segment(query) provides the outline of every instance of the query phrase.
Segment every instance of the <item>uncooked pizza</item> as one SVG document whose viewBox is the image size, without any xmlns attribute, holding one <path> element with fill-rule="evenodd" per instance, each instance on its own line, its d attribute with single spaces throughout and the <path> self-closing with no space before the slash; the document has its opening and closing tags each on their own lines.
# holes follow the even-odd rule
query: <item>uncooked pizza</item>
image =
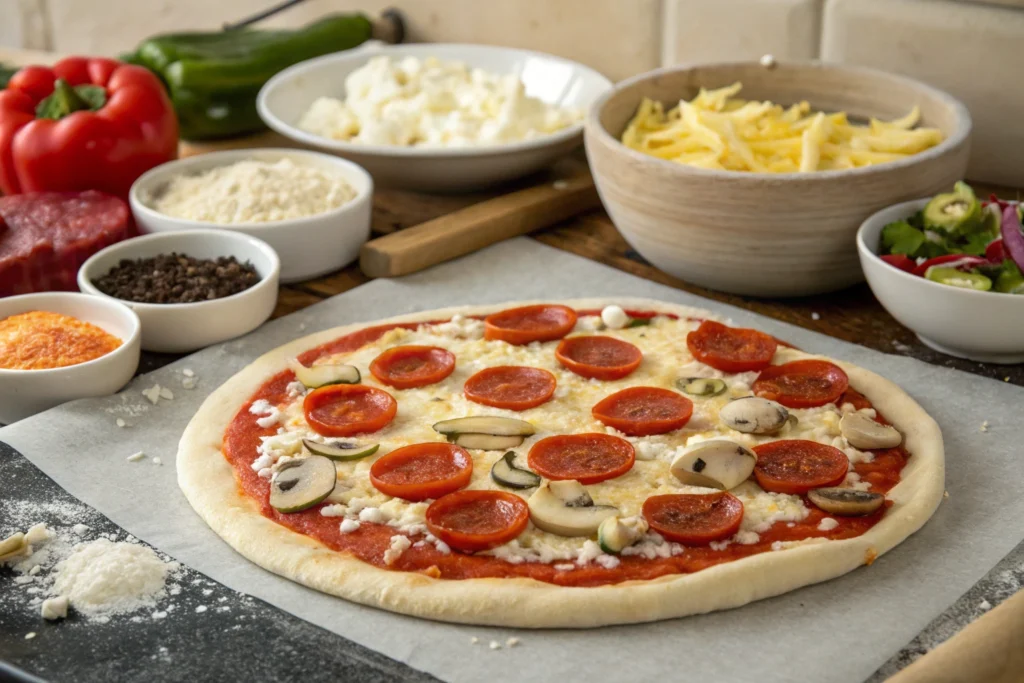
<svg viewBox="0 0 1024 683">
<path fill-rule="evenodd" d="M 732 607 L 832 578 L 871 562 L 925 524 L 941 499 L 944 481 L 942 440 L 938 426 L 907 394 L 886 379 L 848 363 L 802 353 L 764 332 L 731 325 L 711 313 L 651 299 L 567 301 L 449 309 L 321 332 L 272 351 L 228 381 L 208 398 L 183 435 L 178 455 L 179 483 L 193 506 L 213 529 L 247 559 L 294 581 L 357 602 L 436 620 L 527 627 L 582 627 L 656 620 Z"/>
</svg>

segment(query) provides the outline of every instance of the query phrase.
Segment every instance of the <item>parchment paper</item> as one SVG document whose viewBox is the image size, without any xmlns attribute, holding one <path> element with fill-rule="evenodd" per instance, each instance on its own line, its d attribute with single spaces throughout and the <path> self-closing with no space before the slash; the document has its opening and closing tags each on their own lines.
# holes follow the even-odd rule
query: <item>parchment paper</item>
<svg viewBox="0 0 1024 683">
<path fill-rule="evenodd" d="M 1016 546 L 1024 535 L 1024 470 L 1021 466 L 1019 418 L 1024 389 L 909 359 L 889 356 L 667 288 L 524 239 L 517 239 L 422 273 L 391 281 L 377 281 L 268 325 L 246 338 L 204 351 L 135 381 L 121 396 L 78 401 L 0 430 L 0 436 L 65 488 L 137 536 L 217 580 L 424 671 L 450 681 L 688 680 L 770 683 L 788 681 L 861 682 Z M 658 623 L 583 631 L 522 631 L 450 625 L 399 616 L 320 594 L 265 572 L 233 552 L 194 514 L 176 485 L 174 459 L 179 436 L 206 394 L 257 356 L 296 337 L 333 326 L 457 304 L 488 303 L 529 298 L 560 298 L 605 295 L 642 296 L 719 310 L 741 324 L 759 327 L 810 351 L 828 354 L 873 369 L 905 387 L 942 425 L 946 443 L 948 498 L 925 528 L 873 564 L 838 579 L 730 611 Z M 114 419 L 131 405 L 146 404 L 139 392 L 156 382 L 171 388 L 176 397 L 125 420 L 134 426 L 118 429 Z M 125 457 L 139 450 L 163 460 L 163 466 L 126 462 Z M 200 381 L 192 392 L 181 388 L 182 369 L 193 369 Z M 491 651 L 486 643 L 519 636 L 520 646 Z"/>
</svg>

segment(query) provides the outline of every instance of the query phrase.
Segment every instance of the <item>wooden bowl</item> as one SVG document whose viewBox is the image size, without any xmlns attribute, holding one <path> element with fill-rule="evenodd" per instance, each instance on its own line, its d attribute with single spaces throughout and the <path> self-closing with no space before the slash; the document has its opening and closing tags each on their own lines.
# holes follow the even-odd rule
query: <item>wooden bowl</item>
<svg viewBox="0 0 1024 683">
<path fill-rule="evenodd" d="M 866 218 L 885 206 L 950 190 L 963 175 L 968 161 L 971 120 L 967 108 L 952 96 L 911 79 L 864 68 L 825 64 L 779 64 L 770 69 L 753 62 L 655 70 L 624 81 L 598 100 L 590 110 L 585 126 L 586 150 L 601 199 L 616 226 L 631 245 L 652 264 L 674 276 L 709 288 L 753 296 L 798 296 L 833 291 L 863 280 L 855 243 L 856 230 Z M 853 117 L 898 118 L 917 105 L 922 113 L 921 125 L 940 128 L 946 137 L 940 145 L 902 160 L 857 169 L 803 173 L 769 174 L 701 169 L 645 155 L 618 142 L 644 96 L 661 101 L 669 108 L 682 98 L 691 99 L 701 87 L 716 88 L 742 81 L 744 99 L 768 100 L 785 105 L 807 100 L 815 110 L 844 111 Z"/>
</svg>

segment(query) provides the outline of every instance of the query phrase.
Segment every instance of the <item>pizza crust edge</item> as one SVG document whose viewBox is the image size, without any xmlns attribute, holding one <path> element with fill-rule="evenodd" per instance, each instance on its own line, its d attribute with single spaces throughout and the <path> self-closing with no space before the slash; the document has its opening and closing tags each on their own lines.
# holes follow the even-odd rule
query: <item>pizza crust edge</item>
<svg viewBox="0 0 1024 683">
<path fill-rule="evenodd" d="M 262 515 L 255 502 L 240 493 L 231 466 L 220 452 L 224 431 L 243 404 L 270 377 L 287 367 L 287 362 L 301 352 L 363 328 L 381 324 L 435 320 L 456 315 L 479 315 L 533 303 L 559 303 L 578 308 L 601 308 L 608 304 L 715 319 L 724 319 L 709 311 L 646 298 L 607 298 L 509 302 L 498 305 L 453 307 L 338 327 L 301 338 L 265 354 L 224 383 L 206 399 L 183 433 L 177 456 L 178 483 L 189 502 L 204 521 L 239 554 L 267 570 L 311 588 L 355 602 L 418 617 L 460 623 L 529 628 L 575 628 L 654 621 L 731 608 L 837 577 L 882 555 L 923 526 L 939 506 L 944 490 L 944 451 L 940 427 L 919 404 L 894 383 L 859 366 L 780 347 L 776 357 L 780 362 L 815 357 L 831 360 L 847 372 L 851 386 L 865 395 L 905 435 L 904 445 L 911 454 L 900 483 L 886 495 L 894 502 L 882 521 L 857 538 L 813 543 L 732 561 L 697 572 L 597 587 L 565 587 L 525 578 L 442 580 L 415 573 L 380 569 L 273 522 Z"/>
</svg>

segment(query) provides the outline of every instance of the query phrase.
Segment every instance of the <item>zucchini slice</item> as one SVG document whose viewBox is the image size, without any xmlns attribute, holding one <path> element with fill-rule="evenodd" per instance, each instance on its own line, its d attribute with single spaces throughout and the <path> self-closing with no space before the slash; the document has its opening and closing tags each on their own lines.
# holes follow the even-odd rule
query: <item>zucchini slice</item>
<svg viewBox="0 0 1024 683">
<path fill-rule="evenodd" d="M 572 537 L 586 537 L 595 534 L 603 521 L 620 513 L 616 507 L 608 505 L 595 505 L 585 488 L 576 481 L 555 481 L 541 486 L 528 500 L 531 520 L 538 528 L 561 536 Z"/>
<path fill-rule="evenodd" d="M 516 455 L 514 451 L 507 451 L 502 458 L 495 462 L 491 469 L 491 477 L 499 485 L 513 489 L 526 489 L 539 486 L 541 482 L 541 477 L 535 473 L 527 469 L 517 467 L 514 463 Z"/>
<path fill-rule="evenodd" d="M 526 437 L 534 434 L 536 430 L 531 423 L 519 419 L 491 416 L 472 416 L 441 421 L 434 424 L 433 428 L 438 432 L 450 438 L 462 434 L 479 434 L 497 436 L 513 436 Z"/>
<path fill-rule="evenodd" d="M 695 378 L 681 378 L 676 381 L 677 387 L 685 394 L 692 396 L 707 398 L 719 395 L 726 391 L 727 385 L 723 380 L 715 378 Z"/>
<path fill-rule="evenodd" d="M 648 526 L 643 518 L 624 519 L 614 515 L 604 520 L 598 528 L 598 543 L 602 550 L 607 553 L 617 554 L 627 547 L 637 542 L 647 530 Z"/>
<path fill-rule="evenodd" d="M 495 436 L 487 434 L 466 433 L 449 436 L 449 441 L 464 448 L 482 450 L 505 450 L 518 447 L 523 443 L 524 437 L 520 436 Z"/>
<path fill-rule="evenodd" d="M 307 509 L 323 501 L 333 492 L 337 483 L 337 471 L 333 460 L 323 456 L 313 455 L 308 457 L 291 460 L 282 465 L 271 483 L 269 501 L 272 507 L 283 513 L 294 513 Z"/>
<path fill-rule="evenodd" d="M 329 458 L 336 461 L 355 461 L 377 453 L 380 444 L 362 445 L 349 442 L 337 441 L 325 443 L 319 443 L 305 438 L 302 443 L 311 453 Z"/>
<path fill-rule="evenodd" d="M 297 380 L 307 387 L 313 389 L 332 384 L 355 384 L 361 382 L 361 374 L 355 366 L 342 364 L 338 365 L 317 365 L 308 367 L 297 362 L 291 365 Z"/>
</svg>

